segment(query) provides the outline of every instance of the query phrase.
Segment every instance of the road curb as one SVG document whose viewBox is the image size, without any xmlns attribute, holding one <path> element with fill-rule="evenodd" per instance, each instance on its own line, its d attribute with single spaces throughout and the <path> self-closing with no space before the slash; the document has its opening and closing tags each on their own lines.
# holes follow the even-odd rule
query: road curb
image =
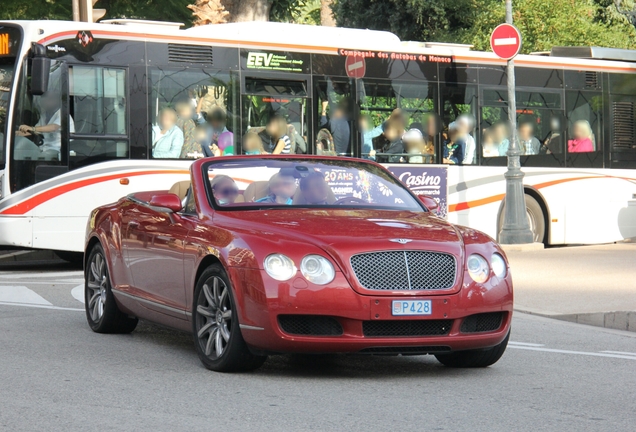
<svg viewBox="0 0 636 432">
<path fill-rule="evenodd" d="M 603 312 L 590 313 L 568 314 L 549 313 L 528 309 L 514 308 L 515 311 L 544 317 L 593 326 L 626 331 L 636 332 L 636 311 L 625 311 Z"/>
<path fill-rule="evenodd" d="M 545 246 L 543 243 L 527 243 L 523 244 L 502 244 L 498 245 L 507 253 L 514 252 L 523 252 L 532 251 L 543 250 Z"/>
</svg>

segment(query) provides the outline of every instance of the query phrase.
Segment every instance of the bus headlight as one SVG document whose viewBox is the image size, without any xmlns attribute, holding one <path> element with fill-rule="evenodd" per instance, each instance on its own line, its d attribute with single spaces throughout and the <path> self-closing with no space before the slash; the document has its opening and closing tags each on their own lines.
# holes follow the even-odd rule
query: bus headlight
<svg viewBox="0 0 636 432">
<path fill-rule="evenodd" d="M 489 271 L 489 267 L 488 263 L 485 258 L 478 254 L 473 254 L 469 256 L 467 263 L 467 267 L 469 274 L 474 281 L 478 283 L 484 283 L 488 279 Z"/>
<path fill-rule="evenodd" d="M 286 281 L 292 278 L 296 274 L 297 270 L 292 259 L 283 254 L 271 254 L 264 259 L 264 268 L 269 276 L 278 281 Z"/>
<path fill-rule="evenodd" d="M 324 285 L 332 282 L 335 276 L 335 270 L 332 264 L 325 258 L 319 255 L 307 255 L 302 259 L 300 267 L 301 272 L 306 279 L 311 282 L 318 285 Z"/>
<path fill-rule="evenodd" d="M 493 272 L 496 276 L 500 278 L 504 278 L 507 272 L 507 268 L 506 263 L 504 259 L 500 254 L 494 253 L 491 258 L 491 264 Z"/>
</svg>

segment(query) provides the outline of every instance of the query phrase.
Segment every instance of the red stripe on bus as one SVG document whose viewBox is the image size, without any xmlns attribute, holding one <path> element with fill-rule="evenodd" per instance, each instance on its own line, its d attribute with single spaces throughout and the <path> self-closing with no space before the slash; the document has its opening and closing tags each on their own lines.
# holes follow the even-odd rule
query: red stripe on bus
<svg viewBox="0 0 636 432">
<path fill-rule="evenodd" d="M 24 201 L 9 207 L 0 212 L 3 215 L 23 215 L 27 212 L 44 203 L 63 194 L 83 187 L 112 180 L 117 180 L 121 178 L 145 175 L 170 174 L 189 174 L 188 170 L 155 170 L 151 171 L 143 171 L 111 175 L 86 179 L 62 185 L 42 192 Z"/>
</svg>

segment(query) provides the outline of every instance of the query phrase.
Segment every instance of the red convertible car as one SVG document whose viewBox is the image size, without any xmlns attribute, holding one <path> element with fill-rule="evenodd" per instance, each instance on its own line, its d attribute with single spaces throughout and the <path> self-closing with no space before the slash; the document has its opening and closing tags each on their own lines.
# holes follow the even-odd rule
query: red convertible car
<svg viewBox="0 0 636 432">
<path fill-rule="evenodd" d="M 481 232 L 447 223 L 430 212 L 437 205 L 432 198 L 415 196 L 386 169 L 370 161 L 329 157 L 273 156 L 205 158 L 191 164 L 191 181 L 176 183 L 170 191 L 139 192 L 92 211 L 87 230 L 85 260 L 85 300 L 87 321 L 95 333 L 132 333 L 139 318 L 193 333 L 197 353 L 205 366 L 216 371 L 250 370 L 259 367 L 270 353 L 346 353 L 396 355 L 432 354 L 444 365 L 455 367 L 486 367 L 496 362 L 506 350 L 513 308 L 512 280 L 504 253 L 493 240 Z"/>
</svg>

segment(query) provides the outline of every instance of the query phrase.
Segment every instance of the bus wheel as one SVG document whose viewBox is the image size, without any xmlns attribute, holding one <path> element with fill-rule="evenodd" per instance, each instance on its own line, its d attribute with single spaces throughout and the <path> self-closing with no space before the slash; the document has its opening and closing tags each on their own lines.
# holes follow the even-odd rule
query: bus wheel
<svg viewBox="0 0 636 432">
<path fill-rule="evenodd" d="M 544 243 L 546 228 L 544 213 L 541 206 L 535 198 L 527 194 L 524 194 L 528 220 L 533 236 L 533 242 L 538 243 Z M 505 205 L 500 212 L 498 233 L 500 233 L 504 224 Z"/>
</svg>

